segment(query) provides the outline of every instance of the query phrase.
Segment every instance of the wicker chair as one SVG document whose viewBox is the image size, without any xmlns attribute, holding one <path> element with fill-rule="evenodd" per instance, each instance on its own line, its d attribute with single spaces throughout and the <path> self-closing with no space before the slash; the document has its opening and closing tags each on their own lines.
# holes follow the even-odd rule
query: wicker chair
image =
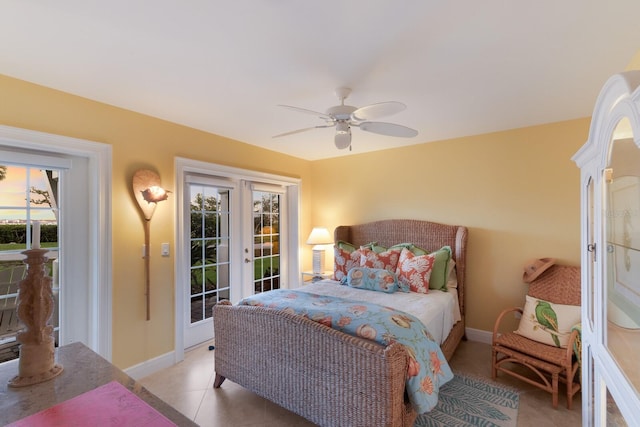
<svg viewBox="0 0 640 427">
<path fill-rule="evenodd" d="M 574 351 L 579 345 L 579 328 L 574 328 L 571 333 L 568 346 L 564 348 L 555 347 L 532 340 L 514 332 L 500 333 L 501 322 L 507 313 L 523 312 L 522 308 L 515 307 L 504 310 L 498 317 L 494 326 L 492 348 L 492 379 L 496 379 L 498 370 L 551 393 L 554 408 L 558 407 L 558 382 L 566 383 L 567 408 L 571 409 L 573 396 L 581 389 L 579 371 L 580 363 Z M 530 284 L 528 295 L 554 303 L 580 306 L 580 267 L 553 265 Z M 524 366 L 537 375 L 528 375 L 516 365 Z"/>
</svg>

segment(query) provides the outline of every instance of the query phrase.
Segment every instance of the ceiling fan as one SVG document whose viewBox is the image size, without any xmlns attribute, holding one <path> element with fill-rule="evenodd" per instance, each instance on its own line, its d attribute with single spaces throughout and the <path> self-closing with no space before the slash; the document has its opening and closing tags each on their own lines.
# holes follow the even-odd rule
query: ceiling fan
<svg viewBox="0 0 640 427">
<path fill-rule="evenodd" d="M 329 108 L 323 113 L 287 105 L 279 105 L 277 106 L 299 112 L 316 116 L 323 120 L 324 124 L 287 132 L 273 136 L 274 139 L 319 128 L 336 127 L 334 142 L 338 149 L 351 148 L 351 127 L 357 127 L 364 131 L 395 137 L 414 137 L 419 133 L 415 130 L 402 125 L 384 122 L 372 121 L 381 117 L 388 116 L 404 110 L 407 105 L 395 101 L 391 101 L 372 104 L 358 108 L 354 106 L 345 105 L 345 100 L 352 91 L 348 88 L 342 87 L 335 90 L 336 97 L 340 100 L 340 104 Z"/>
</svg>

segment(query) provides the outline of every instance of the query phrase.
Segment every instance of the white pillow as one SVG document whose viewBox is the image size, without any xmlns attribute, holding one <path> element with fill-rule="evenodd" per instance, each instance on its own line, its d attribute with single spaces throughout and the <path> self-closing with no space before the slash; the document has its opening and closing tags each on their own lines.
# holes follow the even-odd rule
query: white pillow
<svg viewBox="0 0 640 427">
<path fill-rule="evenodd" d="M 449 262 L 448 267 L 447 281 L 446 284 L 447 288 L 457 288 L 458 286 L 457 277 L 457 273 L 455 267 L 455 260 L 451 259 Z"/>
<path fill-rule="evenodd" d="M 572 327 L 580 322 L 581 318 L 580 306 L 556 304 L 535 298 L 527 295 L 524 309 L 519 326 L 515 333 L 519 334 L 533 340 L 553 346 L 565 348 L 567 347 Z"/>
</svg>

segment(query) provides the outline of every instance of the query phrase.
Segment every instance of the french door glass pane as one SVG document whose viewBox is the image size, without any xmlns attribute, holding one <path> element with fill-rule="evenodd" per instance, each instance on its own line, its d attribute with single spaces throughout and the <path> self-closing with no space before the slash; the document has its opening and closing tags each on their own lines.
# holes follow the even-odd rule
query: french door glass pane
<svg viewBox="0 0 640 427">
<path fill-rule="evenodd" d="M 280 288 L 280 194 L 264 191 L 253 191 L 253 230 L 254 252 L 254 291 L 257 293 Z"/>
<path fill-rule="evenodd" d="M 190 184 L 190 225 L 191 229 L 190 238 L 191 253 L 190 278 L 190 314 L 191 324 L 210 318 L 212 314 L 212 307 L 221 300 L 229 298 L 230 275 L 229 264 L 230 231 L 229 190 L 200 184 Z"/>
<path fill-rule="evenodd" d="M 619 408 L 615 400 L 607 387 L 606 396 L 606 425 L 616 427 L 627 427 L 628 425 L 621 413 Z"/>
</svg>

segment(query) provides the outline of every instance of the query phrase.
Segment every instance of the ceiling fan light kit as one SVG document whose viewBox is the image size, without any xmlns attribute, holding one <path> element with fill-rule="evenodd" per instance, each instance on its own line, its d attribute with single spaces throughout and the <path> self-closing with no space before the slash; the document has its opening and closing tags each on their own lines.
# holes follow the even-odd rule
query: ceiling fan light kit
<svg viewBox="0 0 640 427">
<path fill-rule="evenodd" d="M 342 87 L 335 90 L 336 95 L 340 101 L 340 105 L 330 107 L 323 113 L 297 107 L 285 105 L 278 105 L 281 107 L 316 116 L 325 121 L 325 124 L 282 133 L 274 136 L 274 138 L 286 136 L 318 128 L 335 127 L 336 131 L 334 142 L 338 149 L 351 148 L 351 127 L 359 127 L 361 130 L 386 136 L 410 138 L 419 134 L 416 130 L 397 124 L 373 121 L 378 118 L 395 114 L 407 108 L 405 104 L 395 101 L 382 102 L 361 107 L 347 105 L 343 103 L 352 91 L 348 88 Z"/>
<path fill-rule="evenodd" d="M 337 133 L 334 138 L 334 142 L 337 149 L 343 149 L 350 148 L 351 142 L 351 134 L 349 133 L 345 134 L 341 134 Z"/>
<path fill-rule="evenodd" d="M 336 125 L 336 133 L 339 134 L 350 134 L 350 127 L 348 122 L 344 121 L 339 121 Z"/>
</svg>

